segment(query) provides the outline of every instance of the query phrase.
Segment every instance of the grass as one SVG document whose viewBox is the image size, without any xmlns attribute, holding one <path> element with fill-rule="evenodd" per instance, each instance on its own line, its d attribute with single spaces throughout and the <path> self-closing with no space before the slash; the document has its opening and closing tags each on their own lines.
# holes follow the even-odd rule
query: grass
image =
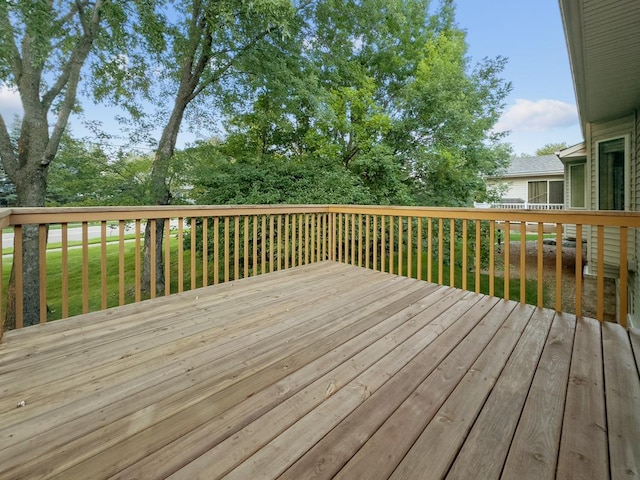
<svg viewBox="0 0 640 480">
<path fill-rule="evenodd" d="M 60 249 L 62 246 L 62 242 L 47 242 L 47 250 L 51 250 Z M 113 236 L 106 236 L 106 243 L 115 243 L 119 242 L 119 235 Z M 75 241 L 68 241 L 67 244 L 69 248 L 82 246 L 83 242 L 80 240 Z M 95 245 L 101 243 L 101 238 L 90 238 L 87 242 L 88 245 Z M 13 247 L 3 248 L 2 253 L 4 255 L 12 255 L 14 250 Z M 135 232 L 131 234 L 124 234 L 124 240 L 131 240 L 136 238 Z"/>
<path fill-rule="evenodd" d="M 424 281 L 429 279 L 433 282 L 448 286 L 451 286 L 450 277 L 450 264 L 443 260 L 443 268 L 442 277 L 440 277 L 438 260 L 436 256 L 432 260 L 431 277 L 428 276 L 427 252 L 423 252 L 421 277 Z M 525 298 L 526 303 L 535 305 L 537 302 L 537 281 L 527 278 L 525 286 Z M 494 296 L 504 298 L 504 278 L 500 275 L 499 265 L 496 261 L 496 273 L 494 276 Z M 472 291 L 476 291 L 476 276 L 475 271 L 471 269 L 474 263 L 471 257 L 468 261 L 468 266 L 466 290 Z M 521 280 L 518 278 L 510 278 L 509 285 L 509 299 L 520 300 L 520 288 Z M 461 263 L 454 263 L 454 271 L 453 286 L 457 288 L 463 288 L 463 272 Z M 490 275 L 481 271 L 480 276 L 480 286 L 479 291 L 484 294 L 489 294 L 490 290 Z M 412 277 L 417 278 L 418 265 L 415 253 L 412 257 Z M 407 260 L 405 255 L 402 269 L 403 275 L 407 276 Z M 398 260 L 397 255 L 394 258 L 394 272 L 397 273 Z"/>
<path fill-rule="evenodd" d="M 47 256 L 47 294 L 48 320 L 55 320 L 62 317 L 62 252 L 58 250 L 59 246 L 53 245 Z M 68 249 L 68 287 L 69 317 L 82 313 L 82 248 Z M 102 271 L 101 248 L 93 247 L 88 250 L 89 260 L 88 291 L 89 311 L 100 310 L 102 305 Z M 117 242 L 106 245 L 106 264 L 107 308 L 119 305 L 119 244 Z M 135 243 L 129 242 L 124 245 L 125 258 L 124 263 L 124 281 L 125 303 L 133 303 L 135 299 Z M 170 265 L 171 293 L 178 293 L 178 240 L 172 236 L 170 254 L 171 261 Z M 439 278 L 439 267 L 437 257 L 432 261 L 431 280 L 444 285 L 450 285 L 450 269 L 448 263 L 443 265 L 442 278 Z M 184 290 L 191 289 L 191 252 L 186 249 L 183 253 L 183 282 Z M 526 282 L 526 303 L 537 304 L 537 283 L 531 279 Z M 494 281 L 494 296 L 504 297 L 504 280 L 497 269 Z M 202 273 L 202 261 L 200 255 L 196 255 L 195 267 L 196 279 L 195 288 L 203 286 Z M 520 295 L 520 279 L 510 278 L 510 299 L 518 300 Z M 462 267 L 457 263 L 454 267 L 454 287 L 462 288 Z M 489 294 L 489 274 L 480 273 L 480 293 Z M 466 290 L 475 291 L 475 272 L 468 271 Z M 423 253 L 422 279 L 427 280 L 427 252 Z M 209 257 L 208 284 L 213 284 L 213 259 Z M 10 268 L 5 267 L 3 273 L 3 284 L 5 292 L 9 280 Z M 417 276 L 417 259 L 414 252 L 412 260 L 412 278 Z M 402 270 L 407 276 L 407 260 L 405 251 Z M 219 281 L 224 278 L 224 267 L 220 261 Z M 398 258 L 396 253 L 394 260 L 394 273 L 398 273 Z M 233 280 L 233 264 L 229 269 L 229 277 Z M 92 244 L 100 243 L 100 239 L 95 239 Z M 470 260 L 469 268 L 474 264 Z M 390 270 L 387 262 L 386 271 Z M 146 298 L 143 292 L 142 299 Z"/>
</svg>

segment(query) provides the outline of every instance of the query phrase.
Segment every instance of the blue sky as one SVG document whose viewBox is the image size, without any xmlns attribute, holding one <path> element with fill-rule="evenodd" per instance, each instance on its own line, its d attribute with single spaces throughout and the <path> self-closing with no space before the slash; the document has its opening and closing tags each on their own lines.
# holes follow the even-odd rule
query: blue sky
<svg viewBox="0 0 640 480">
<path fill-rule="evenodd" d="M 507 101 L 507 107 L 496 129 L 511 132 L 505 141 L 511 143 L 515 154 L 527 153 L 532 154 L 538 148 L 548 143 L 565 142 L 570 145 L 580 142 L 582 138 L 578 122 L 575 100 L 566 47 L 557 0 L 537 0 L 533 3 L 510 0 L 457 0 L 457 23 L 466 30 L 470 56 L 474 62 L 486 57 L 504 56 L 509 60 L 503 76 L 513 84 L 513 90 Z M 89 120 L 103 121 L 107 130 L 118 130 L 118 124 L 113 119 L 118 111 L 102 106 L 94 106 L 85 100 L 85 117 Z M 0 110 L 7 120 L 21 110 L 19 98 L 15 94 L 0 86 Z M 81 136 L 88 135 L 78 118 L 72 118 L 71 123 L 74 134 Z M 195 140 L 197 135 L 184 131 L 177 140 L 179 147 Z M 201 139 L 210 136 L 209 132 L 201 132 Z"/>
<path fill-rule="evenodd" d="M 475 60 L 501 55 L 509 59 L 503 76 L 513 84 L 513 90 L 507 101 L 507 107 L 498 125 L 498 129 L 512 131 L 507 140 L 513 145 L 514 153 L 532 153 L 538 148 L 548 143 L 565 142 L 572 145 L 582 141 L 575 103 L 575 98 L 564 34 L 557 0 L 537 0 L 533 3 L 511 0 L 457 0 L 457 19 L 459 26 L 466 30 L 470 56 Z"/>
</svg>

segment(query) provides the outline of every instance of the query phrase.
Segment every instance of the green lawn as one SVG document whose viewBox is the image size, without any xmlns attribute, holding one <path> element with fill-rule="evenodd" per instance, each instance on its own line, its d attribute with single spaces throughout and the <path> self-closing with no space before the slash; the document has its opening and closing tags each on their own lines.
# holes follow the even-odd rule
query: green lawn
<svg viewBox="0 0 640 480">
<path fill-rule="evenodd" d="M 447 262 L 443 262 L 443 273 L 441 282 L 439 276 L 439 266 L 437 257 L 434 256 L 432 263 L 431 276 L 431 281 L 448 286 L 450 285 L 450 266 Z M 537 281 L 531 279 L 527 279 L 525 287 L 526 303 L 533 304 L 537 304 Z M 494 295 L 499 297 L 504 298 L 504 279 L 501 275 L 498 262 L 496 262 L 496 273 L 494 279 Z M 473 258 L 468 260 L 466 289 L 474 292 L 476 287 L 475 283 L 476 277 L 475 270 L 472 270 L 474 263 Z M 516 278 L 510 278 L 509 285 L 509 299 L 519 300 L 520 296 L 520 279 Z M 454 280 L 453 285 L 457 288 L 462 288 L 462 271 L 461 260 L 457 259 L 454 269 Z M 489 294 L 490 288 L 490 279 L 489 275 L 481 272 L 480 277 L 480 293 Z M 422 280 L 428 280 L 428 274 L 427 251 L 422 254 Z M 412 277 L 417 279 L 417 259 L 415 253 L 412 256 Z M 405 255 L 403 261 L 403 275 L 407 276 L 407 260 Z M 394 274 L 398 271 L 396 255 L 394 259 Z"/>
<path fill-rule="evenodd" d="M 62 252 L 53 250 L 47 253 L 47 303 L 49 310 L 49 320 L 60 319 L 62 314 Z M 73 248 L 68 251 L 69 309 L 70 316 L 82 313 L 82 248 Z M 101 247 L 90 247 L 89 251 L 89 311 L 100 310 L 102 301 L 101 262 Z M 119 302 L 119 243 L 110 243 L 106 248 L 107 266 L 106 280 L 107 290 L 107 307 L 117 306 Z M 129 242 L 124 245 L 125 255 L 125 303 L 132 303 L 135 298 L 135 242 Z M 178 292 L 178 239 L 171 238 L 171 293 Z M 191 288 L 191 252 L 186 249 L 183 253 L 184 291 Z M 537 284 L 533 279 L 526 282 L 526 303 L 535 304 L 537 299 Z M 510 282 L 510 298 L 518 301 L 520 293 L 520 280 L 512 278 Z M 200 256 L 196 254 L 196 287 L 202 286 L 202 261 Z M 496 273 L 494 291 L 496 296 L 503 297 L 504 280 Z M 462 268 L 457 264 L 454 269 L 454 286 L 462 289 Z M 489 275 L 482 273 L 480 277 L 480 292 L 489 294 Z M 475 292 L 475 272 L 469 271 L 467 275 L 467 289 Z M 10 269 L 10 260 L 4 259 L 4 291 L 6 291 Z M 435 257 L 432 264 L 432 281 L 438 283 L 438 261 Z M 449 285 L 450 266 L 445 264 L 443 270 L 442 284 Z M 427 280 L 427 256 L 425 251 L 423 255 L 422 279 Z M 213 259 L 209 257 L 208 283 L 213 284 Z M 412 276 L 416 278 L 417 266 L 417 259 L 414 253 L 412 260 Z M 221 261 L 219 271 L 220 282 L 224 277 L 224 268 Z M 407 273 L 406 254 L 403 260 L 403 275 Z M 394 259 L 394 272 L 397 273 L 397 254 Z M 233 265 L 229 269 L 229 276 L 233 280 Z M 469 267 L 474 264 L 470 260 Z"/>
<path fill-rule="evenodd" d="M 62 247 L 62 242 L 47 242 L 47 250 L 58 249 Z M 119 235 L 114 236 L 107 236 L 106 239 L 107 243 L 119 242 Z M 76 241 L 68 241 L 68 247 L 73 247 L 83 245 L 81 239 Z M 90 245 L 93 245 L 101 243 L 101 238 L 90 238 L 87 243 Z M 2 253 L 4 255 L 11 255 L 13 252 L 13 247 L 3 248 Z M 135 239 L 136 237 L 135 232 L 130 234 L 125 234 L 123 239 L 128 240 Z"/>
</svg>

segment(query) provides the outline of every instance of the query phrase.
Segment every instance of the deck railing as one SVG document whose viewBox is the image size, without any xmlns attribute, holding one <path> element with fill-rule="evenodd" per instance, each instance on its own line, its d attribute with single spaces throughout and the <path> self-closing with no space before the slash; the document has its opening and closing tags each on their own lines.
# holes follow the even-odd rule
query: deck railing
<svg viewBox="0 0 640 480">
<path fill-rule="evenodd" d="M 6 238 L 0 242 L 4 254 L 0 260 L 0 297 L 5 297 L 11 261 L 15 254 L 16 329 L 23 326 L 23 298 L 35 294 L 24 290 L 21 240 L 24 225 L 39 225 L 39 323 L 155 297 L 329 259 L 538 305 L 583 314 L 583 273 L 585 248 L 582 240 L 588 238 L 593 253 L 592 272 L 604 272 L 611 268 L 611 250 L 604 245 L 618 238 L 615 267 L 619 285 L 619 319 L 624 324 L 627 316 L 629 273 L 628 259 L 640 220 L 640 214 L 624 212 L 533 211 L 364 206 L 288 205 L 284 206 L 215 206 L 7 209 L 0 212 L 0 225 Z M 151 227 L 150 258 L 155 258 L 155 223 L 165 219 L 163 244 L 164 288 L 157 292 L 155 262 L 151 262 L 151 282 L 147 291 L 142 284 L 144 228 L 148 221 Z M 605 294 L 604 275 L 596 275 L 595 317 L 602 320 L 605 316 L 605 306 L 617 300 Z M 569 229 L 576 234 L 575 261 L 569 274 L 563 260 L 562 234 Z M 545 278 L 544 235 L 556 241 L 551 278 Z M 46 246 L 45 232 L 60 232 L 58 244 Z M 575 277 L 575 293 L 569 296 L 564 287 L 567 275 Z M 79 240 L 69 238 L 78 232 Z M 529 249 L 536 252 L 532 260 Z"/>
<path fill-rule="evenodd" d="M 518 203 L 512 202 L 514 203 L 474 203 L 474 208 L 491 208 L 506 209 L 529 210 L 562 210 L 566 207 L 561 203 L 536 203 L 526 202 Z"/>
</svg>

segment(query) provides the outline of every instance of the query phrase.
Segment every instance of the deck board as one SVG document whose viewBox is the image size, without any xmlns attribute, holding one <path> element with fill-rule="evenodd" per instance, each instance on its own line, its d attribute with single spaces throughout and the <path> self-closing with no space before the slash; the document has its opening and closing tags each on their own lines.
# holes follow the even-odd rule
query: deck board
<svg viewBox="0 0 640 480">
<path fill-rule="evenodd" d="M 447 478 L 452 479 L 485 478 L 499 478 L 535 372 L 531 365 L 537 365 L 554 315 L 551 311 L 538 309 L 534 313 L 519 340 L 507 363 L 485 403 L 454 462 Z"/>
<path fill-rule="evenodd" d="M 565 314 L 555 316 L 518 424 L 503 470 L 503 478 L 552 478 L 555 472 L 560 439 L 575 326 L 575 317 Z"/>
<path fill-rule="evenodd" d="M 0 479 L 29 478 L 172 478 L 366 479 L 470 478 L 625 478 L 638 471 L 640 436 L 638 353 L 638 333 L 595 321 L 334 262 L 321 262 L 6 333 L 0 344 Z"/>
<path fill-rule="evenodd" d="M 435 477 L 442 477 L 446 474 L 476 418 L 533 313 L 534 306 L 518 306 L 509 316 L 468 371 L 411 448 L 391 477 L 393 480 L 416 476 L 421 472 L 428 471 Z"/>
<path fill-rule="evenodd" d="M 628 334 L 620 325 L 604 324 L 602 329 L 605 391 L 607 402 L 612 408 L 607 409 L 607 418 L 611 463 L 611 480 L 640 477 L 640 418 L 638 414 L 640 402 L 640 381 Z"/>
<path fill-rule="evenodd" d="M 607 429 L 605 406 L 603 369 L 601 345 L 601 332 L 599 323 L 592 319 L 584 319 L 577 323 L 575 342 L 572 356 L 570 376 L 567 393 L 562 438 L 558 461 L 558 478 L 606 478 L 610 475 L 607 468 L 608 462 Z"/>
</svg>

